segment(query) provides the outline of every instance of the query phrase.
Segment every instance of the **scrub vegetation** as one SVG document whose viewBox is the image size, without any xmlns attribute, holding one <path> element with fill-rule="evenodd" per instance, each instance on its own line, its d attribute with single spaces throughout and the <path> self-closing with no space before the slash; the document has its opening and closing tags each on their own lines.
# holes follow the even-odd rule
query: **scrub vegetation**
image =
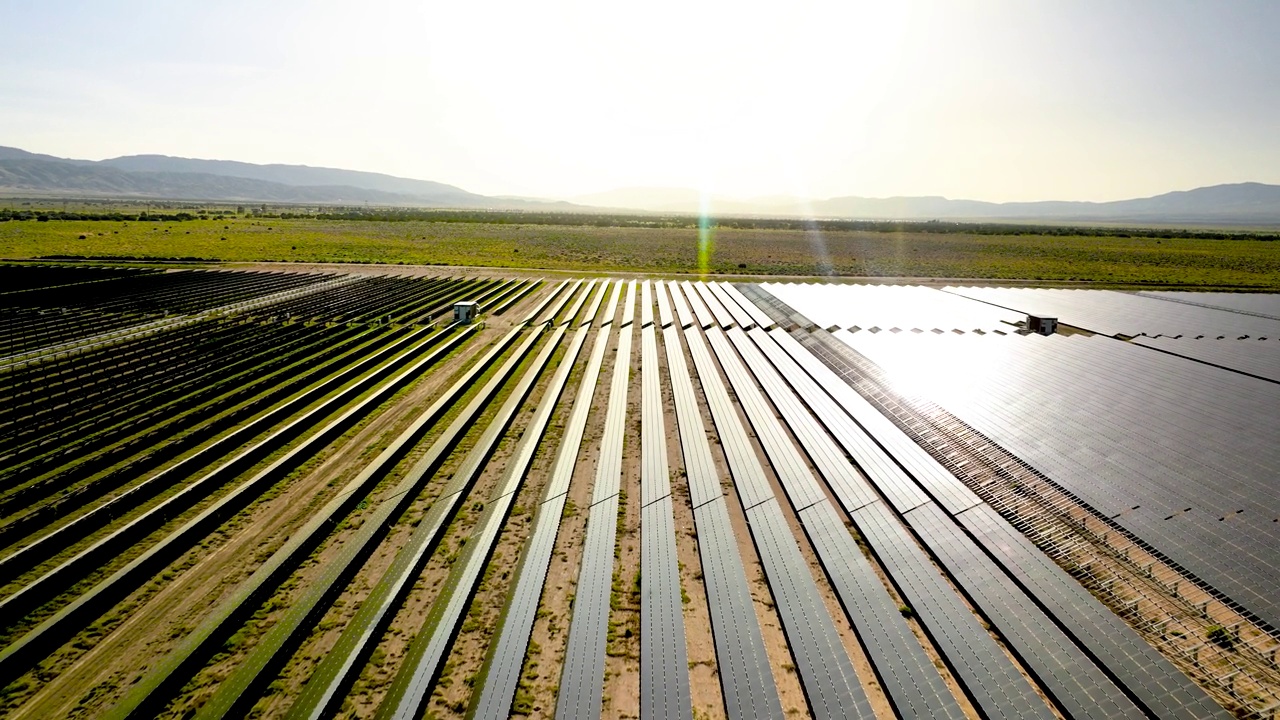
<svg viewBox="0 0 1280 720">
<path fill-rule="evenodd" d="M 127 207 L 46 210 L 0 206 L 0 257 L 12 259 L 61 258 L 111 261 L 176 259 L 209 262 L 274 262 L 481 266 L 512 269 L 679 274 L 700 272 L 698 218 L 676 216 L 495 213 L 472 211 L 331 211 L 207 206 Z M 1280 290 L 1280 234 L 1246 231 L 1060 227 L 984 224 L 829 221 L 817 223 L 783 219 L 720 219 L 703 238 L 706 274 L 976 279 L 1255 290 Z"/>
</svg>

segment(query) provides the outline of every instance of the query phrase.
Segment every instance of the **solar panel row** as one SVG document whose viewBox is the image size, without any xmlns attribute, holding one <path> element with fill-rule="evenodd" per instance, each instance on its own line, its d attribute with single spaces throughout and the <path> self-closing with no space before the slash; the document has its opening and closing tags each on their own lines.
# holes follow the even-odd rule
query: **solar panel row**
<svg viewBox="0 0 1280 720">
<path fill-rule="evenodd" d="M 686 337 L 699 379 L 726 456 L 729 467 L 782 622 L 811 711 L 816 717 L 872 717 L 871 709 L 837 633 L 832 619 L 825 607 L 766 476 L 705 343 L 697 333 L 691 331 Z M 753 408 L 774 418 L 757 394 Z M 722 319 L 733 320 L 723 308 L 719 308 Z M 709 337 L 723 337 L 717 328 L 710 331 Z"/>
<path fill-rule="evenodd" d="M 598 718 L 601 714 L 607 631 L 609 617 L 618 495 L 614 494 L 594 504 L 588 517 L 580 571 L 577 580 L 570 631 L 556 704 L 556 718 Z"/>
<path fill-rule="evenodd" d="M 1024 343 L 1014 340 L 998 355 L 981 354 L 981 349 L 948 342 L 946 352 L 964 367 L 987 366 L 984 374 L 966 376 L 972 390 L 964 398 L 934 397 L 939 404 L 1031 464 L 1080 499 L 1275 628 L 1280 625 L 1280 560 L 1273 551 L 1280 543 L 1280 489 L 1271 481 L 1280 465 L 1280 451 L 1271 440 L 1280 433 L 1280 419 L 1272 409 L 1280 405 L 1280 388 L 1275 384 L 1109 339 L 1054 336 Z M 843 337 L 885 367 L 897 367 L 899 354 L 921 349 L 906 348 L 893 351 L 861 338 Z"/>
<path fill-rule="evenodd" d="M 799 456 L 781 463 L 773 456 L 797 453 L 789 443 L 769 452 L 777 474 L 812 544 L 892 703 L 902 717 L 960 717 L 962 712 L 913 634 L 895 604 L 818 484 Z M 848 494 L 858 498 L 849 504 L 861 507 L 864 499 L 878 501 L 817 421 L 741 331 L 733 328 L 728 335 L 815 466 L 827 481 L 850 488 L 855 482 L 859 487 Z M 745 394 L 734 384 L 740 398 Z M 766 335 L 761 340 L 773 344 Z"/>
<path fill-rule="evenodd" d="M 636 281 L 631 281 L 627 286 L 627 290 L 621 318 L 621 326 L 625 327 L 634 321 L 638 284 Z"/>
<path fill-rule="evenodd" d="M 641 284 L 641 328 L 649 327 L 654 321 L 652 302 L 653 302 L 651 283 L 648 279 Z"/>
<path fill-rule="evenodd" d="M 646 281 L 643 307 L 651 321 L 642 330 L 641 377 L 642 384 L 641 463 L 641 675 L 641 716 L 655 718 L 691 718 L 692 706 L 689 683 L 682 600 L 665 437 L 666 433 L 655 328 L 652 324 L 652 296 Z"/>
<path fill-rule="evenodd" d="M 604 298 L 608 293 L 608 288 L 609 284 L 607 280 L 601 280 L 595 285 L 596 289 L 590 304 L 585 312 L 580 317 L 577 324 L 578 327 L 586 327 L 597 321 L 597 315 Z M 571 317 L 564 320 L 571 323 Z"/>
<path fill-rule="evenodd" d="M 1138 700 L 1162 716 L 1210 717 L 1222 710 L 1029 543 L 1007 545 L 1003 550 L 1004 563 L 997 568 L 955 523 L 955 519 L 980 518 L 988 524 L 987 533 L 998 532 L 1009 538 L 1022 537 L 988 506 L 969 504 L 951 508 L 951 517 L 930 502 L 906 513 L 907 521 L 930 528 L 919 536 L 949 568 L 972 596 L 1003 586 L 1005 591 L 988 594 L 980 604 L 1015 647 L 1022 636 L 1020 653 L 1063 704 L 1081 710 L 1097 703 L 1097 691 L 1111 684 L 1091 660 L 1096 659 L 1119 679 Z M 923 469 L 931 479 L 921 484 L 937 498 L 946 494 L 947 485 L 960 485 L 958 480 L 927 455 L 913 463 L 913 470 Z M 839 392 L 840 403 L 860 421 L 888 421 L 845 384 L 828 383 Z M 1045 632 L 1037 603 L 1043 603 L 1079 646 L 1051 631 Z M 910 438 L 891 424 L 871 431 L 882 444 L 895 433 L 910 442 Z M 1111 712 L 1138 712 L 1118 693 L 1110 693 Z M 1013 580 L 1018 561 L 1031 592 L 1024 594 Z M 813 349 L 825 333 L 818 332 L 805 338 Z M 842 367 L 837 358 L 825 353 L 829 365 Z M 1105 637 L 1099 630 L 1105 628 L 1113 633 Z M 1087 678 L 1083 685 L 1074 678 Z"/>
<path fill-rule="evenodd" d="M 556 708 L 556 717 L 561 720 L 599 717 L 602 705 L 604 668 L 612 583 L 617 518 L 622 475 L 622 458 L 632 351 L 632 331 L 636 294 L 636 281 L 627 285 L 626 298 L 620 321 L 615 362 L 587 525 L 582 558 Z"/>
<path fill-rule="evenodd" d="M 542 500 L 533 523 L 534 527 L 522 553 L 515 580 L 482 673 L 483 678 L 473 717 L 488 720 L 500 720 L 509 717 L 564 509 L 609 337 L 607 326 L 612 320 L 621 286 L 615 286 L 606 313 L 597 321 L 600 325 L 569 416 Z M 593 309 L 598 307 L 610 286 L 605 280 L 593 301 Z"/>
<path fill-rule="evenodd" d="M 671 325 L 664 330 L 664 345 L 675 405 L 680 441 L 698 540 L 698 547 L 716 651 L 717 669 L 729 718 L 779 718 L 783 715 L 743 567 L 699 408 L 678 330 Z M 679 290 L 669 285 L 677 312 L 689 313 Z"/>
<path fill-rule="evenodd" d="M 1280 321 L 1280 293 L 1226 293 L 1175 291 L 1145 291 L 1136 293 L 1141 296 L 1232 311 L 1240 314 L 1260 316 Z"/>
<path fill-rule="evenodd" d="M 1280 338 L 1280 320 L 1258 315 L 1246 315 L 1226 309 L 1165 301 L 1142 295 L 1114 291 L 1025 288 L 946 287 L 945 292 L 1024 313 L 1038 313 L 1057 317 L 1063 323 L 1105 335 L 1198 337 L 1231 339 L 1264 337 L 1274 341 Z"/>
<path fill-rule="evenodd" d="M 1142 337 L 1134 339 L 1135 344 L 1271 381 L 1280 383 L 1280 344 L 1261 341 L 1249 341 L 1163 337 L 1151 338 Z"/>
<path fill-rule="evenodd" d="M 1032 554 L 1023 553 L 1018 557 L 1022 570 L 1034 566 L 1032 581 L 1022 583 L 1029 597 L 1044 608 L 1069 637 L 1110 675 L 1118 679 L 1122 688 L 1151 711 L 1170 717 L 1218 717 L 1222 711 L 1185 677 L 1058 568 L 1034 548 Z M 959 522 L 967 526 L 966 518 L 982 517 L 1008 537 L 1017 536 L 1017 532 L 995 512 L 985 505 L 978 505 L 957 514 Z M 1015 551 L 1010 547 L 985 549 L 998 562 L 1010 578 L 1019 578 L 1019 571 L 1011 556 Z M 1019 606 L 1007 606 L 1002 610 L 1008 622 L 1017 625 L 1024 614 Z M 1081 663 L 1081 659 L 1069 650 L 1059 653 L 1063 663 Z M 1108 616 L 1112 619 L 1105 626 L 1111 633 L 1105 636 L 1097 631 L 1099 619 Z M 1065 602 L 1061 594 L 1068 585 L 1078 588 L 1072 595 L 1074 602 Z M 826 344 L 840 353 L 841 345 L 826 335 Z M 822 333 L 809 337 L 814 344 L 821 342 Z M 999 601 L 1008 596 L 996 595 L 994 599 Z M 1068 687 L 1068 692 L 1078 694 L 1078 690 Z M 1195 699 L 1189 704 L 1185 701 L 1188 696 Z M 832 362 L 840 361 L 827 355 Z M 1059 644 L 1055 635 L 1051 640 Z"/>
<path fill-rule="evenodd" d="M 657 298 L 659 313 L 659 320 L 661 327 L 665 328 L 671 325 L 673 321 L 671 302 L 665 288 L 665 283 L 660 280 L 655 281 L 655 294 Z"/>
<path fill-rule="evenodd" d="M 616 280 L 614 283 L 614 289 L 600 323 L 602 327 L 607 326 L 613 323 L 616 313 L 617 308 L 623 296 L 623 288 L 625 284 L 623 280 Z"/>
<path fill-rule="evenodd" d="M 834 459 L 835 451 L 815 452 L 821 441 L 818 433 L 796 432 L 806 445 L 809 453 L 839 501 L 885 567 L 902 597 L 909 603 L 971 699 L 987 717 L 1029 717 L 1038 711 L 1040 717 L 1050 718 L 1049 711 L 961 599 L 938 573 L 931 560 L 850 464 Z M 753 331 L 752 337 L 828 429 L 839 434 L 856 461 L 876 469 L 881 477 L 909 481 L 895 464 L 859 430 L 795 361 L 806 361 L 832 373 L 780 329 L 768 334 Z M 795 355 L 786 354 L 769 336 L 790 341 Z M 908 648 L 899 645 L 875 647 L 876 652 L 909 652 Z M 876 660 L 877 672 L 892 672 L 897 665 Z M 916 491 L 919 502 L 908 504 L 913 508 L 928 500 Z M 923 672 L 918 655 L 913 661 L 918 672 Z M 794 422 L 792 430 L 802 429 L 802 422 Z M 911 693 L 899 691 L 898 697 Z"/>
<path fill-rule="evenodd" d="M 923 286 L 838 284 L 828 283 L 765 283 L 761 288 L 804 313 L 818 326 L 829 329 L 840 328 L 863 332 L 869 331 L 949 333 L 1009 333 L 1015 330 L 1014 323 L 1025 318 L 1019 313 Z"/>
</svg>

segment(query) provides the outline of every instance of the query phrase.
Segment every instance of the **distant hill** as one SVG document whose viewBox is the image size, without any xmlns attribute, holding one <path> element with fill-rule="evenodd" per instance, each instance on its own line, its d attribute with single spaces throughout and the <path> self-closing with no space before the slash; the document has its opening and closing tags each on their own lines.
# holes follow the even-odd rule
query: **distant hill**
<svg viewBox="0 0 1280 720">
<path fill-rule="evenodd" d="M 513 208 L 538 207 L 542 204 L 520 200 L 491 198 L 442 183 L 394 177 L 376 173 L 294 165 L 258 165 L 242 162 L 180 158 L 158 155 L 135 155 L 96 161 L 68 159 L 0 146 L 0 193 L 72 195 L 111 197 L 224 201 L 391 205 L 398 206 L 484 208 Z"/>
<path fill-rule="evenodd" d="M 191 159 L 158 155 L 135 155 L 96 161 L 68 159 L 0 146 L 0 194 L 85 196 L 218 201 L 375 205 L 405 207 L 438 207 L 570 211 L 615 210 L 697 214 L 704 203 L 700 191 L 682 188 L 636 187 L 578 196 L 567 202 L 514 197 L 487 197 L 447 184 L 368 172 L 296 165 L 261 165 L 232 161 Z M 1146 198 L 1101 203 L 1061 201 L 999 203 L 938 197 L 839 197 L 810 201 L 786 196 L 739 200 L 720 197 L 709 198 L 710 213 L 717 216 L 750 215 L 883 220 L 961 220 L 1041 222 L 1091 222 L 1250 225 L 1280 225 L 1280 186 L 1257 183 L 1238 183 L 1173 192 Z"/>
<path fill-rule="evenodd" d="M 1280 224 L 1280 186 L 1257 183 L 1237 183 L 1220 185 L 1167 193 L 1153 197 L 1100 203 L 1055 201 L 998 203 L 930 197 L 873 199 L 856 197 L 834 198 L 814 203 L 814 214 L 828 216 L 903 219 L 975 219 L 1152 222 L 1218 222 L 1236 224 Z"/>
<path fill-rule="evenodd" d="M 425 198 L 443 204 L 473 204 L 483 197 L 444 183 L 402 178 L 377 173 L 308 166 L 275 164 L 263 165 L 232 161 L 191 159 L 157 155 L 136 155 L 103 160 L 98 165 L 131 172 L 192 173 L 251 179 L 297 187 L 342 186 L 371 190 L 403 196 Z"/>
<path fill-rule="evenodd" d="M 988 220 L 1102 222 L 1262 224 L 1280 224 L 1280 186 L 1257 183 L 1238 183 L 1166 193 L 1155 197 L 1100 203 L 1063 201 L 997 203 L 969 200 L 955 200 L 937 196 L 876 198 L 850 196 L 808 201 L 795 198 L 761 198 L 743 201 L 714 197 L 709 200 L 712 214 L 792 215 L 877 220 Z M 616 209 L 633 209 L 657 212 L 699 213 L 702 198 L 697 190 L 676 188 L 626 188 L 572 198 L 573 202 Z"/>
<path fill-rule="evenodd" d="M 129 172 L 108 167 L 44 160 L 0 160 L 0 192 L 19 191 L 25 194 L 85 195 L 103 197 L 142 198 L 251 202 L 417 205 L 432 204 L 451 205 L 447 202 L 431 203 L 424 199 L 346 186 L 313 186 L 301 187 L 250 179 L 201 173 L 159 172 Z"/>
</svg>

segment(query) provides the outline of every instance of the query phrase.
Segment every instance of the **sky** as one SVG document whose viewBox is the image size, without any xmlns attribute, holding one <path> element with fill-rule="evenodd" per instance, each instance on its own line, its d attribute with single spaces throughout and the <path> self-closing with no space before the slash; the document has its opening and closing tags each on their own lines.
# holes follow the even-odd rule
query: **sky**
<svg viewBox="0 0 1280 720">
<path fill-rule="evenodd" d="M 663 0 L 629 3 L 594 0 L 422 2 L 406 0 L 139 1 L 0 0 L 0 144 L 65 157 L 97 159 L 140 153 L 347 168 L 439 181 L 484 194 L 566 198 L 625 187 L 679 187 L 732 198 L 935 195 L 982 200 L 1116 200 L 1227 182 L 1280 182 L 1280 4 L 1266 0 L 922 0 L 752 3 Z"/>
</svg>

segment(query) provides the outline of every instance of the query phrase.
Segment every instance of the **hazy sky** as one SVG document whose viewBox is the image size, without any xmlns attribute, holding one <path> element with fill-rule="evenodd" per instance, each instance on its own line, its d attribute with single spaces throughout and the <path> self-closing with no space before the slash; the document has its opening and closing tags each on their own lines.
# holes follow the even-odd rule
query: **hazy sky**
<svg viewBox="0 0 1280 720">
<path fill-rule="evenodd" d="M 989 0 L 782 2 L 456 0 L 329 2 L 322 0 L 159 2 L 0 0 L 0 145 L 87 159 L 142 153 L 344 167 L 442 181 L 480 193 L 566 196 L 631 186 L 691 187 L 731 196 L 939 195 L 987 200 L 1118 199 L 1224 182 L 1280 180 L 1280 1 Z"/>
</svg>

